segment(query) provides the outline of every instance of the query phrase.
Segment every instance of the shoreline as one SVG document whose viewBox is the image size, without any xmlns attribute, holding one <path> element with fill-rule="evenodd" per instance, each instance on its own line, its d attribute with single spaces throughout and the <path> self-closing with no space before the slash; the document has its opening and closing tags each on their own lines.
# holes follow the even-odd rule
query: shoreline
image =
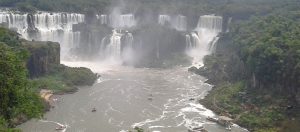
<svg viewBox="0 0 300 132">
<path fill-rule="evenodd" d="M 289 116 L 288 112 L 292 115 L 297 113 L 297 109 L 293 111 L 288 111 L 285 106 L 287 105 L 280 106 L 282 102 L 276 103 L 271 103 L 274 101 L 280 101 L 280 99 L 274 99 L 269 95 L 265 95 L 262 93 L 258 93 L 254 91 L 249 91 L 246 87 L 246 83 L 243 81 L 233 82 L 219 81 L 215 81 L 214 78 L 209 78 L 209 75 L 205 75 L 196 73 L 195 74 L 208 78 L 207 82 L 204 82 L 214 86 L 203 99 L 199 99 L 198 102 L 208 109 L 212 111 L 217 115 L 222 116 L 226 116 L 232 118 L 234 123 L 250 132 L 284 132 L 292 130 L 299 130 L 299 125 L 300 121 L 298 116 Z M 263 103 L 256 103 L 251 101 L 257 99 L 261 99 Z"/>
<path fill-rule="evenodd" d="M 42 89 L 41 89 L 39 94 L 42 99 L 44 99 L 44 101 L 47 101 L 45 102 L 50 103 L 52 98 L 51 98 L 54 94 L 52 90 Z"/>
<path fill-rule="evenodd" d="M 220 107 L 216 104 L 217 100 L 215 97 L 216 96 L 215 94 L 219 92 L 218 89 L 221 89 L 222 85 L 228 85 L 230 84 L 222 83 L 224 84 L 219 84 L 215 82 L 210 79 L 207 79 L 207 81 L 205 83 L 212 85 L 212 87 L 210 91 L 208 91 L 208 92 L 204 98 L 198 100 L 198 104 L 199 103 L 208 109 L 212 111 L 218 116 L 225 116 L 233 119 L 232 122 L 235 125 L 244 129 L 249 132 L 253 130 L 252 129 L 248 127 L 244 126 L 240 123 L 237 120 L 232 114 L 225 109 L 221 107 Z M 206 77 L 205 75 L 199 75 L 201 76 Z M 213 97 L 213 100 L 211 100 L 211 97 Z M 200 74 L 196 74 L 198 75 Z"/>
</svg>

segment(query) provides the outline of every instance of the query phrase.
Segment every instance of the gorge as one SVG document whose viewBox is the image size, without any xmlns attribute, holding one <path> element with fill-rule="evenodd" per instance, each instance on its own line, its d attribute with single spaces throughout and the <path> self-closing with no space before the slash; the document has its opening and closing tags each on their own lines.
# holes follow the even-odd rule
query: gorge
<svg viewBox="0 0 300 132">
<path fill-rule="evenodd" d="M 158 132 L 204 131 L 223 132 L 230 130 L 236 132 L 286 132 L 299 130 L 300 118 L 300 65 L 299 43 L 300 33 L 299 1 L 295 0 L 279 1 L 275 0 L 145 0 L 0 0 L 0 131 L 16 131 L 20 130 L 25 132 L 54 131 L 74 131 L 141 132 L 145 131 Z M 218 123 L 224 119 L 236 123 L 225 127 L 214 122 L 214 118 L 208 117 L 219 117 Z"/>
<path fill-rule="evenodd" d="M 210 121 L 216 119 L 207 117 L 219 117 L 219 119 L 231 120 L 238 125 L 233 125 L 231 131 L 276 132 L 292 132 L 300 130 L 300 32 L 300 1 L 296 0 L 183 0 L 0 0 L 0 131 L 53 131 L 57 130 L 66 131 L 104 131 L 137 132 L 150 131 L 154 132 L 193 131 L 208 131 L 225 132 L 227 128 Z"/>
<path fill-rule="evenodd" d="M 191 100 L 203 98 L 211 87 L 210 85 L 203 83 L 205 79 L 187 72 L 187 68 L 174 65 L 174 68 L 163 69 L 129 68 L 139 64 L 145 66 L 150 66 L 147 64 L 140 64 L 142 60 L 150 60 L 149 64 L 159 60 L 167 60 L 166 56 L 180 54 L 191 57 L 195 66 L 201 66 L 203 56 L 212 53 L 218 38 L 218 34 L 222 31 L 222 17 L 213 15 L 208 15 L 200 16 L 195 28 L 187 24 L 187 17 L 180 15 L 158 15 L 156 21 L 150 22 L 150 24 L 138 21 L 134 14 L 122 14 L 118 11 L 113 11 L 110 15 L 102 14 L 98 14 L 88 18 L 84 14 L 68 13 L 56 13 L 48 12 L 26 13 L 5 11 L 1 11 L 0 16 L 0 23 L 20 33 L 23 38 L 34 41 L 52 41 L 60 43 L 61 49 L 61 59 L 63 63 L 69 66 L 82 67 L 87 67 L 102 75 L 100 82 L 96 83 L 92 88 L 83 88 L 79 92 L 72 95 L 57 96 L 58 102 L 54 104 L 55 108 L 45 115 L 48 120 L 34 120 L 19 126 L 24 131 L 52 131 L 51 126 L 51 122 L 53 121 L 68 125 L 67 131 L 94 131 L 98 130 L 113 131 L 121 131 L 128 130 L 132 127 L 140 127 L 147 130 L 158 131 L 181 131 L 202 126 L 206 126 L 208 130 L 221 131 L 225 129 L 215 124 L 211 124 L 206 121 L 206 116 L 214 116 L 213 112 L 209 111 L 201 105 Z M 96 107 L 98 110 L 97 114 L 87 112 L 92 107 Z M 232 131 L 246 131 L 235 125 Z M 91 122 L 98 122 L 107 127 L 98 127 Z M 98 115 L 92 120 L 86 118 L 91 114 Z M 73 99 L 83 101 L 81 102 L 71 103 Z M 181 80 L 185 80 L 183 84 L 177 84 Z M 119 100 L 113 99 L 113 97 L 118 96 Z M 165 34 L 170 34 L 166 37 L 161 37 Z M 124 106 L 124 108 L 115 108 L 118 106 Z M 90 29 L 95 26 L 99 27 L 96 29 Z M 120 66 L 125 63 L 127 66 Z M 156 67 L 162 64 L 155 64 Z M 75 111 L 76 107 L 81 108 Z M 140 104 L 149 104 L 144 106 Z"/>
</svg>

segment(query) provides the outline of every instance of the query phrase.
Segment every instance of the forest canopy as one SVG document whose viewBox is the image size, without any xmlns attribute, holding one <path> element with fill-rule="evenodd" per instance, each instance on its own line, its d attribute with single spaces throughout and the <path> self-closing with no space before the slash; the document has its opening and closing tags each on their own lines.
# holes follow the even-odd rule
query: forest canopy
<svg viewBox="0 0 300 132">
<path fill-rule="evenodd" d="M 3 28 L 0 28 L 0 81 L 0 132 L 8 126 L 12 126 L 18 124 L 20 120 L 25 120 L 26 118 L 41 117 L 43 110 L 43 105 L 42 101 L 38 95 L 34 92 L 30 90 L 29 82 L 27 78 L 28 76 L 26 66 L 25 64 L 29 55 L 27 51 L 20 46 L 20 41 L 15 33 Z"/>
</svg>

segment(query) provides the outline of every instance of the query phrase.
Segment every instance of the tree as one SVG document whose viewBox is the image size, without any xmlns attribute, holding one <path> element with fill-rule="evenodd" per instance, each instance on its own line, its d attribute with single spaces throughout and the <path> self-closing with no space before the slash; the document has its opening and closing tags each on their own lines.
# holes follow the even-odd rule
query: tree
<svg viewBox="0 0 300 132">
<path fill-rule="evenodd" d="M 17 118 L 21 115 L 27 118 L 40 117 L 43 109 L 43 106 L 41 100 L 38 95 L 30 91 L 27 78 L 27 72 L 25 64 L 28 54 L 25 50 L 16 50 L 2 42 L 0 42 L 0 117 L 3 117 L 11 126 L 19 122 L 11 122 L 11 119 Z"/>
</svg>

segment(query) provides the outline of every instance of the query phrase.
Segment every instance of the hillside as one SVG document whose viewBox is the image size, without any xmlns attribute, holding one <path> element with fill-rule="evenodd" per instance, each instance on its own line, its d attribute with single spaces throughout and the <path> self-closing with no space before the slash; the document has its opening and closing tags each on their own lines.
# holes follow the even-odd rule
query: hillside
<svg viewBox="0 0 300 132">
<path fill-rule="evenodd" d="M 220 114 L 230 116 L 235 119 L 235 122 L 247 128 L 252 131 L 264 132 L 265 131 L 279 131 L 285 132 L 299 129 L 300 109 L 300 71 L 299 67 L 300 61 L 300 43 L 299 9 L 289 8 L 289 10 L 284 9 L 284 12 L 274 12 L 266 16 L 260 16 L 254 17 L 248 20 L 233 23 L 229 33 L 222 34 L 215 54 L 206 56 L 205 61 L 205 66 L 199 69 L 191 68 L 190 71 L 203 75 L 209 78 L 209 82 L 216 85 L 215 87 L 206 98 L 200 101 L 209 108 L 214 110 Z"/>
</svg>

